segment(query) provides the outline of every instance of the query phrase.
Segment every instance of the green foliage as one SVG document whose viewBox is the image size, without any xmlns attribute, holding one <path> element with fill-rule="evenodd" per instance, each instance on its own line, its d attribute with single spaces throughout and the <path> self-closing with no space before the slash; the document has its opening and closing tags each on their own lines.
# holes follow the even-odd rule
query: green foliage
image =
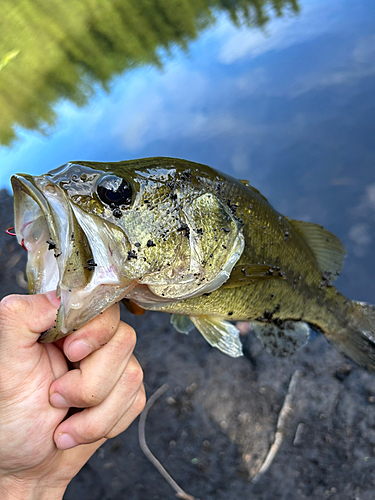
<svg viewBox="0 0 375 500">
<path fill-rule="evenodd" d="M 270 10 L 281 16 L 285 8 L 298 13 L 298 0 L 64 0 L 2 0 L 0 23 L 0 107 L 1 111 L 0 130 L 0 144 L 9 145 L 16 137 L 15 128 L 19 126 L 28 129 L 44 130 L 55 123 L 56 116 L 52 107 L 61 99 L 68 99 L 80 106 L 85 104 L 93 91 L 93 85 L 98 82 L 106 89 L 113 77 L 125 71 L 146 64 L 162 66 L 161 54 L 176 46 L 186 50 L 190 42 L 198 37 L 199 33 L 213 23 L 217 12 L 226 11 L 235 23 L 243 22 L 263 26 L 268 20 Z"/>
</svg>

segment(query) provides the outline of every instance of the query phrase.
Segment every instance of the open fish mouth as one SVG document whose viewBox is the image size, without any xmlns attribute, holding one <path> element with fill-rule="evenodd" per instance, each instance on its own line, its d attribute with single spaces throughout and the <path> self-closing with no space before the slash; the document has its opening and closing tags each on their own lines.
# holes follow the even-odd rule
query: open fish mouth
<svg viewBox="0 0 375 500">
<path fill-rule="evenodd" d="M 127 254 L 129 244 L 124 233 L 115 226 L 105 221 L 94 219 L 78 207 L 70 203 L 64 191 L 45 177 L 33 177 L 26 175 L 16 175 L 11 178 L 15 201 L 15 229 L 18 241 L 24 244 L 28 252 L 27 275 L 30 293 L 36 294 L 56 290 L 56 296 L 62 298 L 55 325 L 41 336 L 41 342 L 52 342 L 67 335 L 92 319 L 114 303 L 122 299 L 135 285 L 132 280 L 121 273 L 122 255 Z"/>
</svg>

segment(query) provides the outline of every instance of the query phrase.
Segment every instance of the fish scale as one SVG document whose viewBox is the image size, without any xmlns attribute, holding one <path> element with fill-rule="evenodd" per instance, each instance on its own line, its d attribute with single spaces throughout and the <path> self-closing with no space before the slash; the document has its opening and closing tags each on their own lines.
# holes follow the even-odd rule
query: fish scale
<svg viewBox="0 0 375 500">
<path fill-rule="evenodd" d="M 176 158 L 148 158 L 114 163 L 70 162 L 38 178 L 21 174 L 12 177 L 15 200 L 15 228 L 18 240 L 28 248 L 28 274 L 31 292 L 38 293 L 61 288 L 62 301 L 55 326 L 43 335 L 42 341 L 49 342 L 67 335 L 122 298 L 128 308 L 138 314 L 144 309 L 164 311 L 172 314 L 172 323 L 179 332 L 188 333 L 194 325 L 211 345 L 234 357 L 243 354 L 238 330 L 231 320 L 251 321 L 255 333 L 268 351 L 281 356 L 290 355 L 307 342 L 311 326 L 321 331 L 342 352 L 369 369 L 375 370 L 375 309 L 369 305 L 348 300 L 332 285 L 343 264 L 345 250 L 338 238 L 316 224 L 292 220 L 279 214 L 249 181 L 239 180 L 204 165 Z M 54 242 L 58 266 L 49 257 L 50 241 Z M 70 244 L 62 233 L 75 235 L 74 247 Z M 78 246 L 86 241 L 86 249 Z M 78 252 L 72 260 L 73 250 Z"/>
</svg>

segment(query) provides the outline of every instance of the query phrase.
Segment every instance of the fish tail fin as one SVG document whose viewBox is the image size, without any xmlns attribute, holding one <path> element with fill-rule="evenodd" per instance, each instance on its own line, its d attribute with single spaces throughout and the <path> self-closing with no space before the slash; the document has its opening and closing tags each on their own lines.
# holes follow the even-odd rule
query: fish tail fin
<svg viewBox="0 0 375 500">
<path fill-rule="evenodd" d="M 344 328 L 332 335 L 327 332 L 326 335 L 328 339 L 339 351 L 353 360 L 359 365 L 375 372 L 375 306 L 365 303 L 351 301 L 350 313 L 347 318 L 348 320 Z"/>
</svg>

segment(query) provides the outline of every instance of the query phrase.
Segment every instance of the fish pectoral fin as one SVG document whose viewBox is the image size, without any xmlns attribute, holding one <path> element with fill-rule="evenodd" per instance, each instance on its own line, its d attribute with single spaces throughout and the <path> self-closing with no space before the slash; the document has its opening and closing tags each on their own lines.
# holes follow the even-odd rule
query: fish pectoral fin
<svg viewBox="0 0 375 500">
<path fill-rule="evenodd" d="M 283 357 L 287 357 L 292 355 L 307 343 L 309 338 L 309 327 L 306 322 L 287 320 L 286 321 L 275 323 L 269 323 L 251 322 L 252 329 L 257 337 L 260 341 L 267 352 L 276 356 Z"/>
<path fill-rule="evenodd" d="M 243 265 L 237 265 L 233 268 L 229 278 L 222 286 L 221 288 L 234 288 L 247 285 L 255 282 L 260 280 L 273 279 L 285 279 L 284 273 L 274 270 L 272 266 L 259 264 L 247 264 Z"/>
<path fill-rule="evenodd" d="M 195 326 L 210 345 L 217 348 L 224 353 L 232 357 L 237 357 L 242 355 L 242 345 L 239 338 L 239 331 L 232 323 L 216 317 L 207 315 L 203 315 L 201 316 L 190 316 L 191 321 L 193 322 Z"/>
<path fill-rule="evenodd" d="M 128 310 L 130 312 L 135 315 L 142 315 L 145 313 L 145 309 L 144 309 L 136 304 L 136 303 L 129 299 L 124 298 L 123 300 L 122 298 L 122 302 L 124 305 Z"/>
<path fill-rule="evenodd" d="M 170 319 L 170 323 L 172 324 L 176 331 L 183 334 L 187 334 L 194 328 L 194 324 L 188 316 L 176 314 L 172 314 Z"/>
<path fill-rule="evenodd" d="M 341 241 L 335 235 L 328 231 L 318 224 L 294 220 L 288 219 L 289 221 L 300 234 L 304 237 L 315 257 L 319 268 L 324 273 L 329 273 L 329 280 L 334 280 L 340 273 L 346 253 L 345 249 Z"/>
</svg>

